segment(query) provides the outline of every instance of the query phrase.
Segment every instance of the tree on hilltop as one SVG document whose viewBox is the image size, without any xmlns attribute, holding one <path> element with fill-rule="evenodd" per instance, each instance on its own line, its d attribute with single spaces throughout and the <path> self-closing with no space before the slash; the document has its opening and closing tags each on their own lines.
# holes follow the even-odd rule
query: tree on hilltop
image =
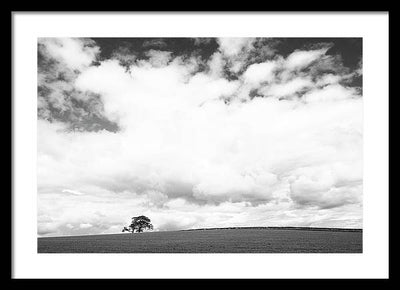
<svg viewBox="0 0 400 290">
<path fill-rule="evenodd" d="M 151 221 L 148 217 L 141 215 L 142 216 L 132 217 L 132 221 L 130 225 L 128 227 L 124 227 L 122 231 L 123 232 L 127 231 L 128 232 L 134 233 L 135 231 L 138 233 L 144 232 L 142 231 L 145 229 L 153 230 L 153 224 L 152 226 Z"/>
</svg>

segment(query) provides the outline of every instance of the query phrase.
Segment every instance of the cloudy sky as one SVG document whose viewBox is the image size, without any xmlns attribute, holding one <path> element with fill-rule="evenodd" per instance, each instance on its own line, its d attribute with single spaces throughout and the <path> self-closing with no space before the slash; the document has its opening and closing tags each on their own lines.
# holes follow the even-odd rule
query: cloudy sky
<svg viewBox="0 0 400 290">
<path fill-rule="evenodd" d="M 362 64 L 362 39 L 304 38 L 148 38 L 43 38 L 38 40 L 38 234 L 42 236 L 117 233 L 128 224 L 132 216 L 145 215 L 151 218 L 155 231 L 211 227 L 248 226 L 301 226 L 362 228 Z"/>
</svg>

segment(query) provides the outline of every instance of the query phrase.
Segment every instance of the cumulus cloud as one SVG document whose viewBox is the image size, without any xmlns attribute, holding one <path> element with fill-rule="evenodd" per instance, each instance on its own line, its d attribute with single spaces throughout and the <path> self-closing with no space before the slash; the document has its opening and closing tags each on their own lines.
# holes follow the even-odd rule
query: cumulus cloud
<svg viewBox="0 0 400 290">
<path fill-rule="evenodd" d="M 331 84 L 319 90 L 315 90 L 310 92 L 306 95 L 304 97 L 305 100 L 309 102 L 314 102 L 321 101 L 326 102 L 343 100 L 347 100 L 353 98 L 358 98 L 358 94 L 356 90 L 352 88 L 346 88 L 338 84 Z"/>
<path fill-rule="evenodd" d="M 252 44 L 254 40 L 253 38 L 219 38 L 218 41 L 220 46 L 220 50 L 224 53 L 223 54 L 229 57 L 235 56 L 239 55 L 242 51 L 249 48 Z"/>
<path fill-rule="evenodd" d="M 171 59 L 171 55 L 172 53 L 168 51 L 150 50 L 147 53 L 146 51 L 146 56 L 149 57 L 149 61 L 152 66 L 157 67 L 161 67 L 167 65 L 168 63 Z"/>
<path fill-rule="evenodd" d="M 51 72 L 43 72 L 44 77 L 67 68 L 78 70 L 62 84 L 77 91 L 83 103 L 88 103 L 95 94 L 102 106 L 95 111 L 104 119 L 118 124 L 118 130 L 68 130 L 68 122 L 40 117 L 38 121 L 38 151 L 39 235 L 50 235 L 119 232 L 134 214 L 144 214 L 150 216 L 157 231 L 197 227 L 225 226 L 298 225 L 361 227 L 362 181 L 362 99 L 358 91 L 340 84 L 345 74 L 326 73 L 316 78 L 309 76 L 305 70 L 330 57 L 325 55 L 326 49 L 305 51 L 297 50 L 285 57 L 280 56 L 260 63 L 244 64 L 246 68 L 238 79 L 225 78 L 224 66 L 251 46 L 255 39 L 221 39 L 219 49 L 210 57 L 205 70 L 199 70 L 198 60 L 193 56 L 186 57 L 172 56 L 171 52 L 148 49 L 146 58 L 128 64 L 128 68 L 115 57 L 92 64 L 100 48 L 79 39 L 43 41 L 47 53 L 64 65 L 55 67 Z M 62 49 L 73 50 L 73 57 Z M 253 98 L 250 93 L 255 90 L 258 97 Z M 62 98 L 59 105 L 66 104 Z"/>
<path fill-rule="evenodd" d="M 250 65 L 247 69 L 243 75 L 245 82 L 252 84 L 258 85 L 262 82 L 271 82 L 274 78 L 275 77 L 274 70 L 276 67 L 276 63 L 274 62 L 267 62 L 263 63 L 258 63 Z"/>
<path fill-rule="evenodd" d="M 290 96 L 303 91 L 304 90 L 311 87 L 315 87 L 311 79 L 306 77 L 303 78 L 299 77 L 286 82 L 280 83 L 276 83 L 270 86 L 263 87 L 260 91 L 264 94 L 269 96 L 280 97 Z"/>
<path fill-rule="evenodd" d="M 43 45 L 47 55 L 63 63 L 68 67 L 74 70 L 82 70 L 91 64 L 99 52 L 99 47 L 96 46 L 93 41 L 85 39 L 59 38 L 40 38 L 39 43 Z"/>
<path fill-rule="evenodd" d="M 287 59 L 285 64 L 288 69 L 293 70 L 298 70 L 303 68 L 306 67 L 319 58 L 324 55 L 328 48 L 323 49 L 306 51 L 304 51 L 300 50 L 296 51 L 289 55 Z"/>
</svg>

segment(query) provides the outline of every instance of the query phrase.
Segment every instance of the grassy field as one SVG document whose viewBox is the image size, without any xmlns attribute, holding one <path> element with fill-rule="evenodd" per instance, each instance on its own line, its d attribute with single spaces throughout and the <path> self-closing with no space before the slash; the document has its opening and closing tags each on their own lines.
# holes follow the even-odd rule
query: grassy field
<svg viewBox="0 0 400 290">
<path fill-rule="evenodd" d="M 136 234 L 120 234 L 98 235 L 38 238 L 38 253 L 362 253 L 362 231 L 344 231 L 329 229 L 321 230 L 299 229 L 286 229 L 236 228 L 234 229 L 218 229 L 162 232 L 151 232 Z"/>
</svg>

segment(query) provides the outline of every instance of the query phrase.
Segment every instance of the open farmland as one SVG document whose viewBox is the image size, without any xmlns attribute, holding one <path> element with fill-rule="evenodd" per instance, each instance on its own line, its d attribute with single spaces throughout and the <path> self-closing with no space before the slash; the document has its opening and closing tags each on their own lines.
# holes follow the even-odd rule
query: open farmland
<svg viewBox="0 0 400 290">
<path fill-rule="evenodd" d="M 216 229 L 160 232 L 151 232 L 136 234 L 116 234 L 60 237 L 48 237 L 38 238 L 38 253 L 45 253 L 362 253 L 362 230 L 311 229 L 263 228 L 234 228 L 232 229 Z"/>
</svg>

